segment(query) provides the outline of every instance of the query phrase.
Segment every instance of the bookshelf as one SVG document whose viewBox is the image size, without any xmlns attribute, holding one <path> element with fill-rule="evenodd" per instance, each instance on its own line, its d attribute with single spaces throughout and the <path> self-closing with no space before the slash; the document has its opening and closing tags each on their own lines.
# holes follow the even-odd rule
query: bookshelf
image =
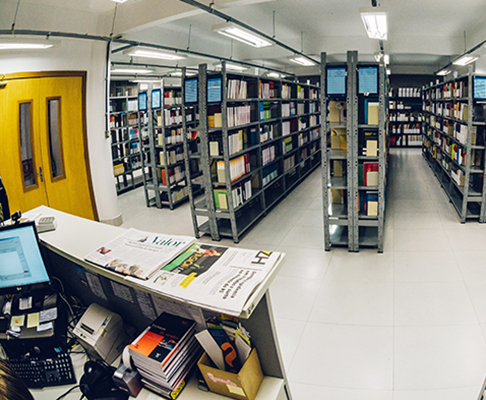
<svg viewBox="0 0 486 400">
<path fill-rule="evenodd" d="M 389 94 L 389 125 L 390 147 L 422 147 L 422 142 L 421 134 L 422 114 L 421 88 L 413 87 L 391 87 Z"/>
<path fill-rule="evenodd" d="M 206 64 L 200 66 L 198 78 L 198 104 L 200 115 L 199 137 L 200 149 L 198 153 L 205 195 L 191 201 L 191 207 L 196 238 L 203 234 L 210 234 L 214 241 L 226 236 L 238 244 L 241 236 L 250 229 L 257 220 L 267 214 L 270 209 L 316 168 L 320 161 L 320 104 L 317 86 L 259 76 L 228 72 L 223 62 L 222 71 L 208 73 Z"/>
<path fill-rule="evenodd" d="M 425 116 L 423 143 L 423 154 L 457 212 L 462 224 L 469 220 L 478 220 L 486 223 L 486 194 L 484 177 L 485 135 L 486 122 L 484 116 L 484 102 L 486 98 L 482 90 L 486 77 L 478 75 L 473 72 L 473 66 L 469 66 L 467 74 L 439 83 L 425 87 L 423 91 L 423 109 Z"/>
<path fill-rule="evenodd" d="M 138 89 L 136 85 L 125 85 L 121 86 L 113 81 L 110 90 L 111 95 L 109 100 L 110 108 L 108 117 L 110 134 L 113 166 L 117 193 L 120 194 L 137 187 L 143 184 L 142 171 L 142 155 L 140 149 L 140 140 L 142 131 L 146 131 L 146 115 L 138 111 Z"/>
<path fill-rule="evenodd" d="M 321 136 L 322 174 L 324 230 L 324 246 L 327 251 L 334 246 L 347 246 L 349 251 L 356 252 L 362 247 L 375 247 L 383 253 L 384 232 L 385 190 L 387 166 L 387 95 L 384 65 L 376 63 L 359 63 L 357 51 L 347 52 L 347 63 L 326 63 L 326 53 L 321 54 L 322 119 L 326 121 L 326 128 L 322 130 Z"/>
<path fill-rule="evenodd" d="M 147 105 L 147 111 L 149 115 L 149 123 L 148 127 L 149 133 L 143 143 L 143 148 L 146 155 L 144 169 L 144 185 L 147 207 L 154 206 L 161 208 L 167 205 L 171 210 L 187 200 L 189 196 L 189 188 L 186 175 L 185 148 L 183 137 L 187 126 L 191 127 L 197 124 L 197 115 L 190 112 L 185 112 L 182 102 L 182 87 L 168 87 L 164 85 L 164 80 L 161 80 L 160 88 L 155 88 L 150 83 L 146 92 L 148 100 Z"/>
</svg>

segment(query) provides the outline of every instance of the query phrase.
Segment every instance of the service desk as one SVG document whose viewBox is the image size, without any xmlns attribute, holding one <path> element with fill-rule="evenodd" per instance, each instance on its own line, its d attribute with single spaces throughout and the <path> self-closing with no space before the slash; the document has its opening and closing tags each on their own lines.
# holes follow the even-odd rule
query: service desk
<svg viewBox="0 0 486 400">
<path fill-rule="evenodd" d="M 134 282 L 126 281 L 123 276 L 85 261 L 84 256 L 123 233 L 125 229 L 88 220 L 67 214 L 47 207 L 41 206 L 31 211 L 46 216 L 55 216 L 58 226 L 56 230 L 39 234 L 41 243 L 45 249 L 49 273 L 63 282 L 66 293 L 79 296 L 86 306 L 94 301 L 120 314 L 126 323 L 133 326 L 140 331 L 151 322 L 136 301 L 140 297 L 152 296 L 154 305 L 158 300 L 175 302 L 172 298 L 165 300 L 163 295 L 151 292 Z M 292 400 L 278 343 L 268 289 L 270 284 L 280 270 L 282 262 L 279 262 L 272 270 L 247 301 L 239 317 L 245 328 L 251 332 L 253 342 L 258 351 L 263 373 L 265 377 L 256 400 Z M 193 378 L 178 398 L 182 400 L 214 400 L 227 398 L 216 394 L 203 392 L 197 389 L 197 384 Z M 68 390 L 69 386 L 33 390 L 35 399 L 52 400 Z M 72 355 L 78 381 L 82 375 L 82 367 L 86 357 L 81 354 Z M 160 399 L 157 395 L 144 389 L 137 398 L 144 400 Z M 81 393 L 76 390 L 65 399 L 79 399 Z M 92 281 L 94 276 L 99 287 L 95 290 Z M 195 307 L 179 302 L 179 307 Z M 212 310 L 202 309 L 205 315 L 210 314 Z"/>
</svg>

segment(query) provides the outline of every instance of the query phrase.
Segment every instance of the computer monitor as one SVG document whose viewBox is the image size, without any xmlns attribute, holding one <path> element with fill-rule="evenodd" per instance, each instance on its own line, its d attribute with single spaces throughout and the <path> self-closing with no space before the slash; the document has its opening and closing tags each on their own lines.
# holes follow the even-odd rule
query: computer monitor
<svg viewBox="0 0 486 400">
<path fill-rule="evenodd" d="M 476 100 L 486 100 L 486 77 L 480 76 L 475 76 L 473 82 L 473 88 L 474 86 L 473 95 L 473 99 Z"/>
<path fill-rule="evenodd" d="M 50 285 L 50 280 L 40 249 L 39 242 L 34 221 L 25 223 L 0 227 L 0 295 L 21 293 L 29 293 L 35 290 L 48 288 Z"/>
<path fill-rule="evenodd" d="M 145 92 L 141 92 L 143 93 L 139 93 L 138 97 L 138 101 L 139 111 L 147 111 L 147 93 Z"/>
<path fill-rule="evenodd" d="M 371 67 L 358 67 L 358 94 L 378 94 L 378 67 L 373 66 Z"/>
<path fill-rule="evenodd" d="M 217 102 L 221 102 L 222 100 L 222 79 L 221 77 L 218 77 L 214 78 L 209 78 L 207 81 L 207 101 L 208 103 Z"/>
<path fill-rule="evenodd" d="M 326 74 L 326 92 L 327 96 L 333 96 L 346 97 L 346 67 L 327 67 Z"/>
<path fill-rule="evenodd" d="M 184 101 L 186 104 L 189 103 L 196 103 L 198 100 L 198 79 L 196 78 L 192 78 L 190 79 L 186 79 L 184 82 L 185 97 Z"/>
<path fill-rule="evenodd" d="M 161 89 L 153 89 L 151 93 L 151 106 L 152 110 L 157 110 L 161 109 Z"/>
</svg>

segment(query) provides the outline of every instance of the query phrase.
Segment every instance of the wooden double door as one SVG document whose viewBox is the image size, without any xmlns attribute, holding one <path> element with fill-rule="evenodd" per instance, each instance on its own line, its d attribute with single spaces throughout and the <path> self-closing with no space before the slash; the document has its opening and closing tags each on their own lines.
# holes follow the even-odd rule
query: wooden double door
<svg viewBox="0 0 486 400">
<path fill-rule="evenodd" d="M 18 210 L 24 212 L 41 205 L 45 205 L 71 214 L 90 219 L 97 219 L 90 174 L 87 147 L 85 112 L 86 72 L 59 72 L 15 74 L 5 76 L 7 83 L 0 91 L 0 134 L 2 138 L 0 148 L 0 174 L 7 191 L 11 212 Z"/>
</svg>

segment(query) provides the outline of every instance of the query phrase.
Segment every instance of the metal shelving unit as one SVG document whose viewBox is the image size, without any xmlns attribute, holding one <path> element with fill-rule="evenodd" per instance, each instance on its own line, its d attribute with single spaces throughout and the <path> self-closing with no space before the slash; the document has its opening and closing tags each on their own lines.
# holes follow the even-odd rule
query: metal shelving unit
<svg viewBox="0 0 486 400">
<path fill-rule="evenodd" d="M 198 123 L 192 118 L 192 114 L 188 114 L 182 105 L 182 87 L 165 87 L 162 79 L 160 88 L 156 88 L 150 83 L 147 90 L 148 135 L 143 144 L 143 150 L 145 154 L 143 168 L 145 197 L 147 206 L 155 206 L 159 209 L 167 205 L 171 210 L 189 199 L 189 188 L 186 171 L 185 155 L 186 149 L 183 138 L 187 129 Z M 159 104 L 154 107 L 153 100 L 153 94 L 158 100 Z M 191 120 L 187 121 L 189 115 Z"/>
<path fill-rule="evenodd" d="M 199 95 L 198 102 L 200 117 L 199 135 L 200 153 L 190 155 L 189 159 L 199 157 L 204 195 L 191 199 L 191 206 L 195 235 L 210 234 L 213 240 L 218 240 L 222 237 L 232 238 L 235 243 L 253 226 L 256 221 L 266 215 L 275 204 L 283 198 L 318 166 L 320 159 L 320 120 L 320 104 L 317 86 L 260 76 L 229 72 L 224 62 L 221 71 L 208 73 L 206 65 L 200 65 L 198 79 Z M 221 81 L 221 101 L 208 102 L 208 81 L 214 82 L 213 78 Z M 245 87 L 246 95 L 235 95 L 234 87 Z M 237 114 L 241 116 L 241 120 L 231 119 Z M 208 117 L 212 126 L 208 128 Z M 235 140 L 240 140 L 239 144 L 235 146 Z M 243 115 L 242 106 L 246 108 Z"/>
<path fill-rule="evenodd" d="M 344 68 L 346 72 L 346 93 L 335 94 L 327 90 L 321 94 L 322 110 L 322 119 L 326 121 L 326 127 L 321 134 L 322 176 L 324 215 L 324 248 L 328 251 L 334 246 L 347 246 L 350 252 L 357 252 L 362 247 L 375 247 L 383 253 L 384 235 L 385 191 L 387 171 L 387 108 L 388 104 L 384 64 L 374 63 L 359 63 L 357 51 L 349 51 L 347 55 L 347 63 L 326 63 L 326 53 L 321 54 L 321 85 L 323 89 L 328 87 L 326 82 L 328 69 Z M 371 67 L 377 69 L 377 94 L 360 94 L 358 90 L 358 71 L 359 67 Z M 378 186 L 367 186 L 362 183 L 364 166 L 369 163 L 378 168 Z M 365 132 L 371 132 L 377 141 L 377 155 L 360 154 Z M 368 125 L 364 115 L 364 105 L 369 101 L 378 102 L 378 124 Z M 376 212 L 367 211 L 372 203 L 376 208 Z M 360 209 L 360 204 L 366 210 Z"/>
<path fill-rule="evenodd" d="M 108 116 L 109 130 L 111 141 L 112 156 L 117 193 L 120 194 L 135 188 L 143 184 L 141 171 L 142 163 L 142 155 L 140 151 L 142 121 L 141 120 L 142 116 L 138 109 L 138 102 L 137 93 L 132 92 L 137 89 L 135 85 L 128 87 L 112 87 L 112 95 L 109 100 L 110 104 L 110 111 Z M 123 93 L 113 93 L 113 90 L 122 90 Z"/>
<path fill-rule="evenodd" d="M 474 73 L 474 64 L 468 66 L 468 74 L 425 87 L 423 91 L 423 111 L 425 115 L 425 122 L 423 132 L 423 154 L 457 212 L 462 224 L 471 219 L 486 223 L 486 182 L 484 178 L 485 156 L 485 123 L 481 114 L 475 112 L 475 107 L 479 107 L 482 112 L 484 100 L 478 102 L 474 97 L 474 81 L 481 76 Z"/>
</svg>

